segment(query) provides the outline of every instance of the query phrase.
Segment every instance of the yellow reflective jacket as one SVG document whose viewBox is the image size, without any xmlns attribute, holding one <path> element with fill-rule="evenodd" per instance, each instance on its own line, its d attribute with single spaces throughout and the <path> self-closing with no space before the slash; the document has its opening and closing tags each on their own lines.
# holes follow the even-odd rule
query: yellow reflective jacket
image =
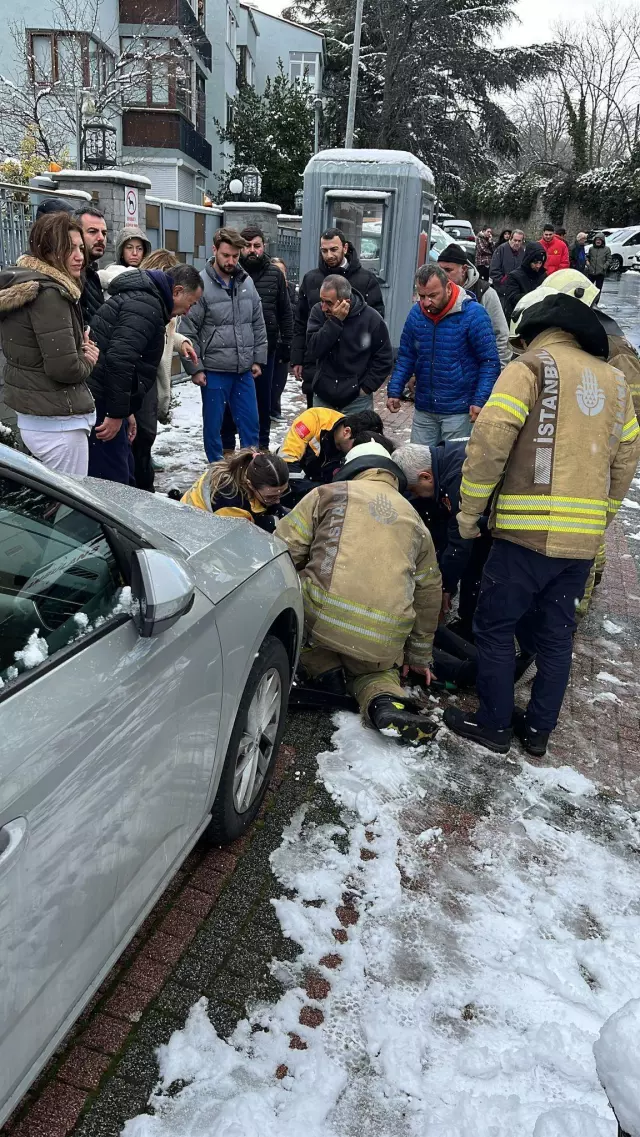
<svg viewBox="0 0 640 1137">
<path fill-rule="evenodd" d="M 310 408 L 295 418 L 280 447 L 279 454 L 286 462 L 304 464 L 304 459 L 309 447 L 316 457 L 320 455 L 321 447 L 321 434 L 332 430 L 336 422 L 345 417 L 343 412 L 327 408 Z"/>
<path fill-rule="evenodd" d="M 212 513 L 218 516 L 240 518 L 259 524 L 265 518 L 269 511 L 261 502 L 242 493 L 238 493 L 230 497 L 218 494 L 211 498 L 209 479 L 209 471 L 206 471 L 183 496 L 181 502 Z"/>
<path fill-rule="evenodd" d="M 479 518 L 493 494 L 490 526 L 494 535 L 550 556 L 591 560 L 595 556 L 604 533 L 628 489 L 640 455 L 640 433 L 629 389 L 621 371 L 582 350 L 572 334 L 555 328 L 545 330 L 532 341 L 527 352 L 505 367 L 473 428 L 462 473 L 461 511 L 457 517 L 462 538 L 474 537 Z"/>
<path fill-rule="evenodd" d="M 275 532 L 286 542 L 302 583 L 306 627 L 314 643 L 355 659 L 391 667 L 403 657 L 415 667 L 426 667 L 432 659 L 432 644 L 442 600 L 441 578 L 431 536 L 410 503 L 399 493 L 393 473 L 380 469 L 369 469 L 348 481 L 340 481 L 315 488 L 298 503 L 294 510 L 278 522 Z"/>
</svg>

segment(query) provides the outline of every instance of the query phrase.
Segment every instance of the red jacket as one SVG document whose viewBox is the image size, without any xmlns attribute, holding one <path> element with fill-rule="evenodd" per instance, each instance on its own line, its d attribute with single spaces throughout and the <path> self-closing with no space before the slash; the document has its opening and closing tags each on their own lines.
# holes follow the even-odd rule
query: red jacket
<svg viewBox="0 0 640 1137">
<path fill-rule="evenodd" d="M 547 257 L 545 269 L 548 276 L 556 271 L 570 267 L 568 246 L 564 240 L 558 236 L 554 236 L 550 242 L 547 242 L 541 237 L 539 242 L 546 251 Z"/>
</svg>

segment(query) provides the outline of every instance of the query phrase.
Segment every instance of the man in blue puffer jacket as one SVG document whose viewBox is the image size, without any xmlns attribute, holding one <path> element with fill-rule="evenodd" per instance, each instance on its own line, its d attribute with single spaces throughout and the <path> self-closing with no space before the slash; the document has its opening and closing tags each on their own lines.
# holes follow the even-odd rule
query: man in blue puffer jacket
<svg viewBox="0 0 640 1137">
<path fill-rule="evenodd" d="M 400 396 L 412 375 L 416 375 L 415 406 L 411 443 L 435 446 L 441 441 L 468 436 L 470 428 L 490 394 L 501 369 L 494 331 L 486 310 L 477 300 L 451 281 L 438 265 L 422 265 L 417 274 L 418 303 L 410 310 L 402 333 L 397 361 L 388 388 L 388 409 L 395 413 L 400 409 Z"/>
</svg>

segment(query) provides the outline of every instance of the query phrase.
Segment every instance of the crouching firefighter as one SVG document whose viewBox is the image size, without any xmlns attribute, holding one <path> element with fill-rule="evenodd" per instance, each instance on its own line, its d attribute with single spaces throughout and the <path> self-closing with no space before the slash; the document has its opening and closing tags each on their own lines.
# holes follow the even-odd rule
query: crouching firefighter
<svg viewBox="0 0 640 1137">
<path fill-rule="evenodd" d="M 276 526 L 277 535 L 284 539 L 300 575 L 305 611 L 306 646 L 301 661 L 308 677 L 338 694 L 341 679 L 358 701 L 363 717 L 376 728 L 415 743 L 433 738 L 438 727 L 403 691 L 399 669 L 403 678 L 412 670 L 431 682 L 432 644 L 441 604 L 441 580 L 432 539 L 410 503 L 401 495 L 407 482 L 382 445 L 372 441 L 352 448 L 333 483 L 315 488 Z"/>
<path fill-rule="evenodd" d="M 375 411 L 367 410 L 347 415 L 334 409 L 319 407 L 306 410 L 295 418 L 278 451 L 279 455 L 289 466 L 290 489 L 293 500 L 297 501 L 317 485 L 330 482 L 353 446 L 355 437 L 366 431 L 382 433 L 383 427 L 380 417 Z"/>
<path fill-rule="evenodd" d="M 621 371 L 608 364 L 609 344 L 597 314 L 573 295 L 555 293 L 529 306 L 518 319 L 516 333 L 524 352 L 504 369 L 474 426 L 463 470 L 459 527 L 462 537 L 475 538 L 478 520 L 496 487 L 489 521 L 494 540 L 484 571 L 474 624 L 478 663 L 477 688 L 480 706 L 476 716 L 448 707 L 443 721 L 457 733 L 502 754 L 509 750 L 513 729 L 529 753 L 539 758 L 545 754 L 549 734 L 556 726 L 570 672 L 576 613 L 596 552 L 631 483 L 640 452 L 640 433 L 629 388 Z M 514 710 L 514 632 L 518 620 L 534 607 L 534 636 L 538 671 L 526 711 Z"/>
</svg>

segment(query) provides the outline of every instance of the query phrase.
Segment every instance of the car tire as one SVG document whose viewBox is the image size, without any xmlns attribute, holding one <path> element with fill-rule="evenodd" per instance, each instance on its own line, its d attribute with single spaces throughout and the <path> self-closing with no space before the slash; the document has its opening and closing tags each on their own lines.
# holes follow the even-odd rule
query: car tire
<svg viewBox="0 0 640 1137">
<path fill-rule="evenodd" d="M 624 265 L 622 256 L 618 254 L 614 254 L 611 259 L 610 266 L 610 272 L 614 273 L 618 273 L 623 271 Z"/>
<path fill-rule="evenodd" d="M 284 730 L 289 699 L 290 664 L 287 652 L 281 641 L 268 634 L 255 658 L 239 705 L 212 811 L 212 820 L 206 836 L 217 843 L 230 842 L 243 834 L 258 813 L 270 780 Z"/>
</svg>

